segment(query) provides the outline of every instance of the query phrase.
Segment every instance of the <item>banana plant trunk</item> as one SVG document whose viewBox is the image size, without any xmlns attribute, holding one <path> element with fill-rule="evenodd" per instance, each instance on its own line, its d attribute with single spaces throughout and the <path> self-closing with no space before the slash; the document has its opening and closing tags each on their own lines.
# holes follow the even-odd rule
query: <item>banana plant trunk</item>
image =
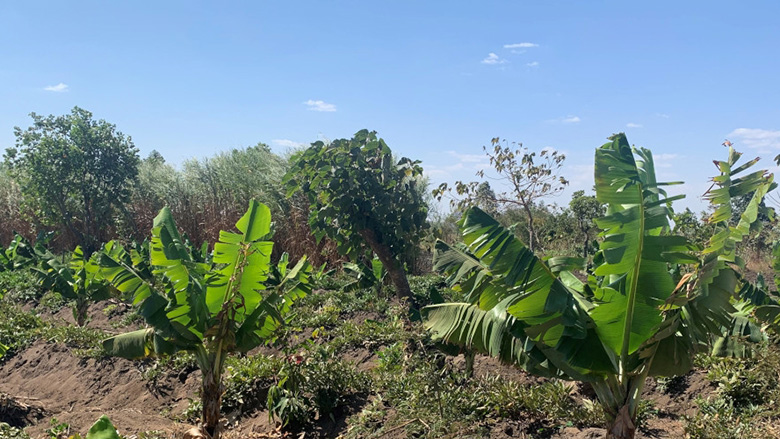
<svg viewBox="0 0 780 439">
<path fill-rule="evenodd" d="M 627 404 L 618 410 L 617 416 L 609 421 L 606 436 L 607 439 L 634 439 L 636 428 L 635 421 L 630 413 L 629 405 Z"/>
<path fill-rule="evenodd" d="M 86 298 L 79 296 L 76 300 L 74 305 L 73 312 L 74 319 L 78 327 L 84 327 L 86 324 L 88 313 L 89 303 Z"/>
<path fill-rule="evenodd" d="M 202 419 L 203 427 L 212 439 L 219 439 L 219 423 L 220 417 L 221 401 L 224 389 L 217 375 L 214 371 L 203 371 L 202 390 Z"/>
</svg>

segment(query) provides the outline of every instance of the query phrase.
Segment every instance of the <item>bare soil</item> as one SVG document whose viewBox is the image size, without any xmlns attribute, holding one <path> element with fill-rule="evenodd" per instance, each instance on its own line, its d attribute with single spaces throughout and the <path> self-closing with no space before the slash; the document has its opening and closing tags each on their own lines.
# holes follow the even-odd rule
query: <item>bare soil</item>
<svg viewBox="0 0 780 439">
<path fill-rule="evenodd" d="M 142 371 L 149 363 L 113 358 L 98 359 L 75 357 L 66 346 L 39 341 L 0 365 L 0 421 L 26 428 L 32 438 L 47 438 L 46 430 L 52 417 L 71 426 L 74 432 L 85 432 L 102 413 L 108 415 L 123 435 L 130 435 L 157 430 L 166 437 L 179 438 L 191 427 L 175 421 L 189 405 L 189 398 L 197 398 L 200 381 L 200 371 L 163 375 L 153 382 L 142 378 Z M 661 389 L 654 380 L 648 380 L 643 397 L 652 402 L 656 412 L 638 432 L 637 438 L 684 438 L 682 416 L 695 413 L 697 396 L 707 397 L 716 390 L 702 371 L 694 371 Z M 545 437 L 555 439 L 579 439 L 602 438 L 605 434 L 604 429 L 568 427 L 557 432 L 550 428 L 551 420 L 529 418 L 520 420 L 497 420 L 488 425 L 489 438 L 512 438 Z M 276 423 L 270 420 L 266 410 L 258 410 L 239 419 L 228 415 L 229 430 L 223 435 L 228 439 L 294 437 L 280 432 Z M 317 420 L 315 431 L 305 432 L 304 438 L 338 438 L 347 431 L 346 420 L 365 406 L 372 397 L 358 395 L 331 418 Z M 475 359 L 475 375 L 496 374 L 507 380 L 529 385 L 538 384 L 545 381 L 489 357 L 479 356 Z M 94 304 L 90 309 L 90 327 L 97 327 L 113 333 L 123 332 L 132 328 L 115 329 L 112 323 L 121 318 L 121 312 L 116 314 L 102 312 L 111 302 Z M 370 350 L 360 348 L 345 351 L 340 357 L 355 364 L 359 370 L 366 371 L 376 367 L 377 355 Z M 48 320 L 72 323 L 70 308 L 41 316 Z M 594 397 L 588 385 L 574 386 L 573 398 Z M 383 439 L 406 439 L 404 428 L 387 429 Z M 352 316 L 349 320 L 359 323 L 369 318 L 379 320 L 383 317 L 370 313 Z M 453 366 L 464 367 L 463 356 L 452 358 Z M 404 423 L 393 419 L 394 413 L 389 409 L 384 422 Z M 257 353 L 280 354 L 276 350 L 261 348 Z"/>
</svg>

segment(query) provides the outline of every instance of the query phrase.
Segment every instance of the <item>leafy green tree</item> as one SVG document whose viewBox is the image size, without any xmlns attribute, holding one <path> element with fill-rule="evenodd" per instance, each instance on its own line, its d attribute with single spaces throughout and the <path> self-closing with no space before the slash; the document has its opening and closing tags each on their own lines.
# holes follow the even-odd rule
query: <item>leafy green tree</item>
<svg viewBox="0 0 780 439">
<path fill-rule="evenodd" d="M 529 248 L 533 251 L 536 247 L 538 239 L 534 216 L 535 206 L 542 198 L 560 193 L 569 182 L 558 174 L 566 156 L 554 150 L 543 149 L 538 154 L 519 143 L 512 143 L 518 147 L 514 150 L 496 137 L 491 140 L 492 151 L 483 146 L 485 152 L 493 169 L 498 175 L 497 179 L 509 187 L 508 191 L 496 193 L 483 183 L 475 181 L 466 183 L 458 180 L 454 186 L 455 193 L 463 199 L 452 199 L 451 203 L 460 209 L 464 209 L 472 205 L 488 207 L 489 210 L 507 206 L 514 206 L 520 208 L 526 216 Z M 451 193 L 453 189 L 447 183 L 442 183 L 432 194 L 439 200 L 447 193 Z M 478 177 L 485 178 L 485 169 L 476 172 Z"/>
<path fill-rule="evenodd" d="M 687 207 L 685 210 L 679 213 L 675 213 L 673 217 L 674 225 L 674 233 L 680 235 L 685 236 L 690 242 L 703 247 L 707 244 L 707 240 L 712 236 L 714 229 L 714 225 L 705 221 L 706 215 L 704 212 L 698 216 Z"/>
<path fill-rule="evenodd" d="M 721 354 L 738 354 L 736 340 L 715 346 L 716 341 L 732 336 L 738 311 L 732 305 L 736 292 L 740 262 L 735 251 L 736 243 L 749 233 L 750 225 L 756 221 L 760 201 L 774 185 L 772 176 L 763 171 L 737 176 L 752 164 L 735 167 L 740 155 L 730 148 L 728 160 L 717 162 L 721 174 L 713 179 L 717 186 L 706 195 L 715 208 L 711 221 L 715 224 L 715 233 L 699 259 L 686 239 L 670 232 L 671 202 L 684 196 L 668 197 L 656 179 L 650 150 L 630 147 L 624 134 L 617 134 L 595 152 L 596 199 L 607 205 L 606 215 L 596 220 L 603 237 L 593 273 L 583 282 L 572 274 L 582 262 L 571 258 L 540 259 L 496 221 L 476 207 L 467 211 L 460 223 L 465 249 L 437 243 L 436 267 L 448 274 L 448 281 L 466 295 L 464 303 L 437 304 L 423 309 L 427 327 L 444 341 L 465 345 L 493 355 L 538 375 L 590 382 L 608 418 L 607 438 L 626 439 L 634 438 L 640 396 L 647 376 L 670 376 L 683 374 L 691 370 L 693 354 L 717 347 Z M 756 191 L 736 226 L 729 224 L 732 197 Z"/>
<path fill-rule="evenodd" d="M 26 202 L 31 204 L 40 218 L 48 225 L 61 226 L 75 237 L 88 258 L 106 238 L 114 223 L 114 216 L 128 199 L 130 186 L 137 173 L 138 155 L 130 137 L 126 137 L 111 124 L 103 120 L 95 121 L 89 111 L 75 107 L 68 115 L 43 117 L 31 112 L 33 125 L 26 129 L 15 127 L 16 147 L 6 149 L 5 159 L 15 180 L 19 183 Z"/>
<path fill-rule="evenodd" d="M 327 144 L 320 140 L 291 158 L 291 167 L 284 180 L 289 196 L 298 191 L 304 192 L 310 203 L 309 223 L 318 240 L 326 235 L 336 241 L 339 252 L 355 260 L 370 256 L 369 251 L 373 252 L 385 267 L 399 297 L 412 299 L 412 295 L 404 267 L 405 257 L 413 252 L 417 242 L 421 240 L 426 226 L 427 207 L 420 189 L 422 172 L 418 161 L 402 158 L 396 162 L 387 144 L 372 131 L 361 130 L 350 139 L 339 139 Z"/>
<path fill-rule="evenodd" d="M 267 240 L 271 232 L 271 215 L 268 207 L 252 200 L 246 213 L 236 224 L 239 233 L 222 231 L 210 258 L 186 245 L 175 225 L 169 209 L 163 209 L 155 220 L 152 235 L 149 265 L 143 262 L 138 251 L 128 252 L 113 242 L 107 244 L 101 255 L 101 274 L 119 291 L 133 295 L 133 301 L 150 327 L 107 339 L 103 348 L 111 355 L 129 358 L 139 358 L 184 350 L 193 352 L 203 377 L 201 391 L 203 428 L 213 438 L 218 438 L 221 400 L 224 392 L 222 377 L 226 356 L 235 351 L 246 352 L 271 339 L 276 329 L 283 324 L 293 302 L 311 291 L 308 280 L 311 268 L 304 257 L 291 269 L 286 263 L 274 270 L 276 277 L 270 280 L 270 258 L 273 242 Z"/>
<path fill-rule="evenodd" d="M 605 211 L 604 205 L 594 196 L 586 196 L 584 191 L 575 191 L 569 204 L 570 209 L 576 222 L 580 240 L 583 250 L 582 258 L 587 258 L 591 240 L 595 235 L 597 228 L 595 220 L 603 215 Z"/>
</svg>

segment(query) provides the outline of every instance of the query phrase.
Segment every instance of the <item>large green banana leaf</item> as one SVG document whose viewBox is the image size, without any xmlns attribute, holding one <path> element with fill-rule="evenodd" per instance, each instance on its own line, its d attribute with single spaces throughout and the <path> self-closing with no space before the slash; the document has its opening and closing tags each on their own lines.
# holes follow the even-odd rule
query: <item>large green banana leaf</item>
<svg viewBox="0 0 780 439">
<path fill-rule="evenodd" d="M 691 353 L 711 348 L 714 334 L 727 336 L 715 346 L 720 353 L 733 354 L 743 348 L 734 340 L 757 337 L 754 326 L 746 324 L 744 309 L 737 311 L 732 302 L 738 279 L 727 263 L 736 260 L 732 249 L 755 221 L 759 201 L 773 185 L 771 177 L 760 171 L 741 178 L 731 178 L 750 167 L 751 163 L 736 168 L 737 154 L 730 150 L 729 161 L 718 163 L 722 174 L 715 179 L 718 186 L 709 197 L 716 205 L 730 204 L 731 197 L 754 191 L 755 195 L 738 224 L 712 240 L 700 269 L 695 271 L 698 260 L 686 238 L 670 234 L 671 202 L 683 196 L 667 197 L 662 184 L 656 181 L 651 151 L 632 148 L 621 133 L 596 151 L 595 174 L 597 198 L 608 206 L 606 216 L 597 220 L 603 240 L 596 260 L 600 262 L 587 282 L 582 282 L 566 270 L 578 265 L 566 259 L 541 261 L 510 233 L 477 207 L 467 211 L 460 222 L 464 245 L 450 246 L 440 242 L 436 245 L 435 268 L 448 275 L 448 282 L 463 292 L 466 303 L 432 305 L 425 310 L 426 324 L 439 338 L 458 344 L 468 345 L 521 365 L 541 375 L 569 376 L 577 379 L 612 373 L 637 373 L 667 375 L 683 373 L 691 368 Z M 692 273 L 680 280 L 670 267 L 689 266 Z M 716 209 L 717 218 L 731 217 L 730 209 Z"/>
<path fill-rule="evenodd" d="M 246 213 L 236 224 L 239 233 L 221 231 L 219 242 L 215 244 L 213 258 L 205 254 L 203 249 L 194 251 L 180 235 L 169 210 L 164 208 L 155 219 L 149 253 L 149 265 L 163 283 L 159 284 L 136 252 L 131 254 L 114 242 L 106 245 L 101 255 L 101 273 L 119 291 L 133 296 L 133 300 L 152 329 L 125 334 L 108 339 L 103 345 L 110 354 L 129 358 L 168 353 L 179 349 L 199 350 L 212 338 L 228 341 L 222 349 L 247 351 L 267 340 L 284 320 L 291 303 L 311 291 L 308 282 L 311 267 L 304 257 L 292 268 L 284 267 L 284 276 L 271 291 L 266 288 L 270 264 L 272 242 L 262 240 L 270 234 L 270 211 L 265 205 L 252 201 Z"/>
</svg>

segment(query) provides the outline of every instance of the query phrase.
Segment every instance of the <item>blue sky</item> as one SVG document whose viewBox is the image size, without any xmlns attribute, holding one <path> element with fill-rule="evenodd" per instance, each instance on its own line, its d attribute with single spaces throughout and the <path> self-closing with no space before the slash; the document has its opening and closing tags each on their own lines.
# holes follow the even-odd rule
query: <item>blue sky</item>
<svg viewBox="0 0 780 439">
<path fill-rule="evenodd" d="M 710 160 L 726 157 L 721 143 L 727 138 L 747 156 L 763 155 L 762 165 L 774 170 L 773 157 L 780 152 L 779 2 L 674 1 L 634 2 L 602 1 L 399 1 L 177 2 L 33 1 L 0 3 L 0 150 L 14 144 L 13 126 L 29 126 L 28 113 L 65 114 L 76 104 L 117 125 L 119 130 L 132 136 L 143 156 L 155 148 L 173 163 L 263 141 L 279 152 L 292 145 L 350 136 L 362 128 L 376 129 L 397 154 L 421 160 L 433 184 L 471 178 L 486 163 L 481 147 L 497 136 L 536 149 L 551 147 L 567 153 L 563 175 L 572 181 L 571 190 L 591 188 L 593 152 L 613 132 L 626 131 L 630 142 L 654 150 L 660 180 L 686 180 L 687 205 L 699 211 L 704 205 L 699 199 L 715 169 Z M 567 194 L 549 201 L 567 204 Z"/>
</svg>

